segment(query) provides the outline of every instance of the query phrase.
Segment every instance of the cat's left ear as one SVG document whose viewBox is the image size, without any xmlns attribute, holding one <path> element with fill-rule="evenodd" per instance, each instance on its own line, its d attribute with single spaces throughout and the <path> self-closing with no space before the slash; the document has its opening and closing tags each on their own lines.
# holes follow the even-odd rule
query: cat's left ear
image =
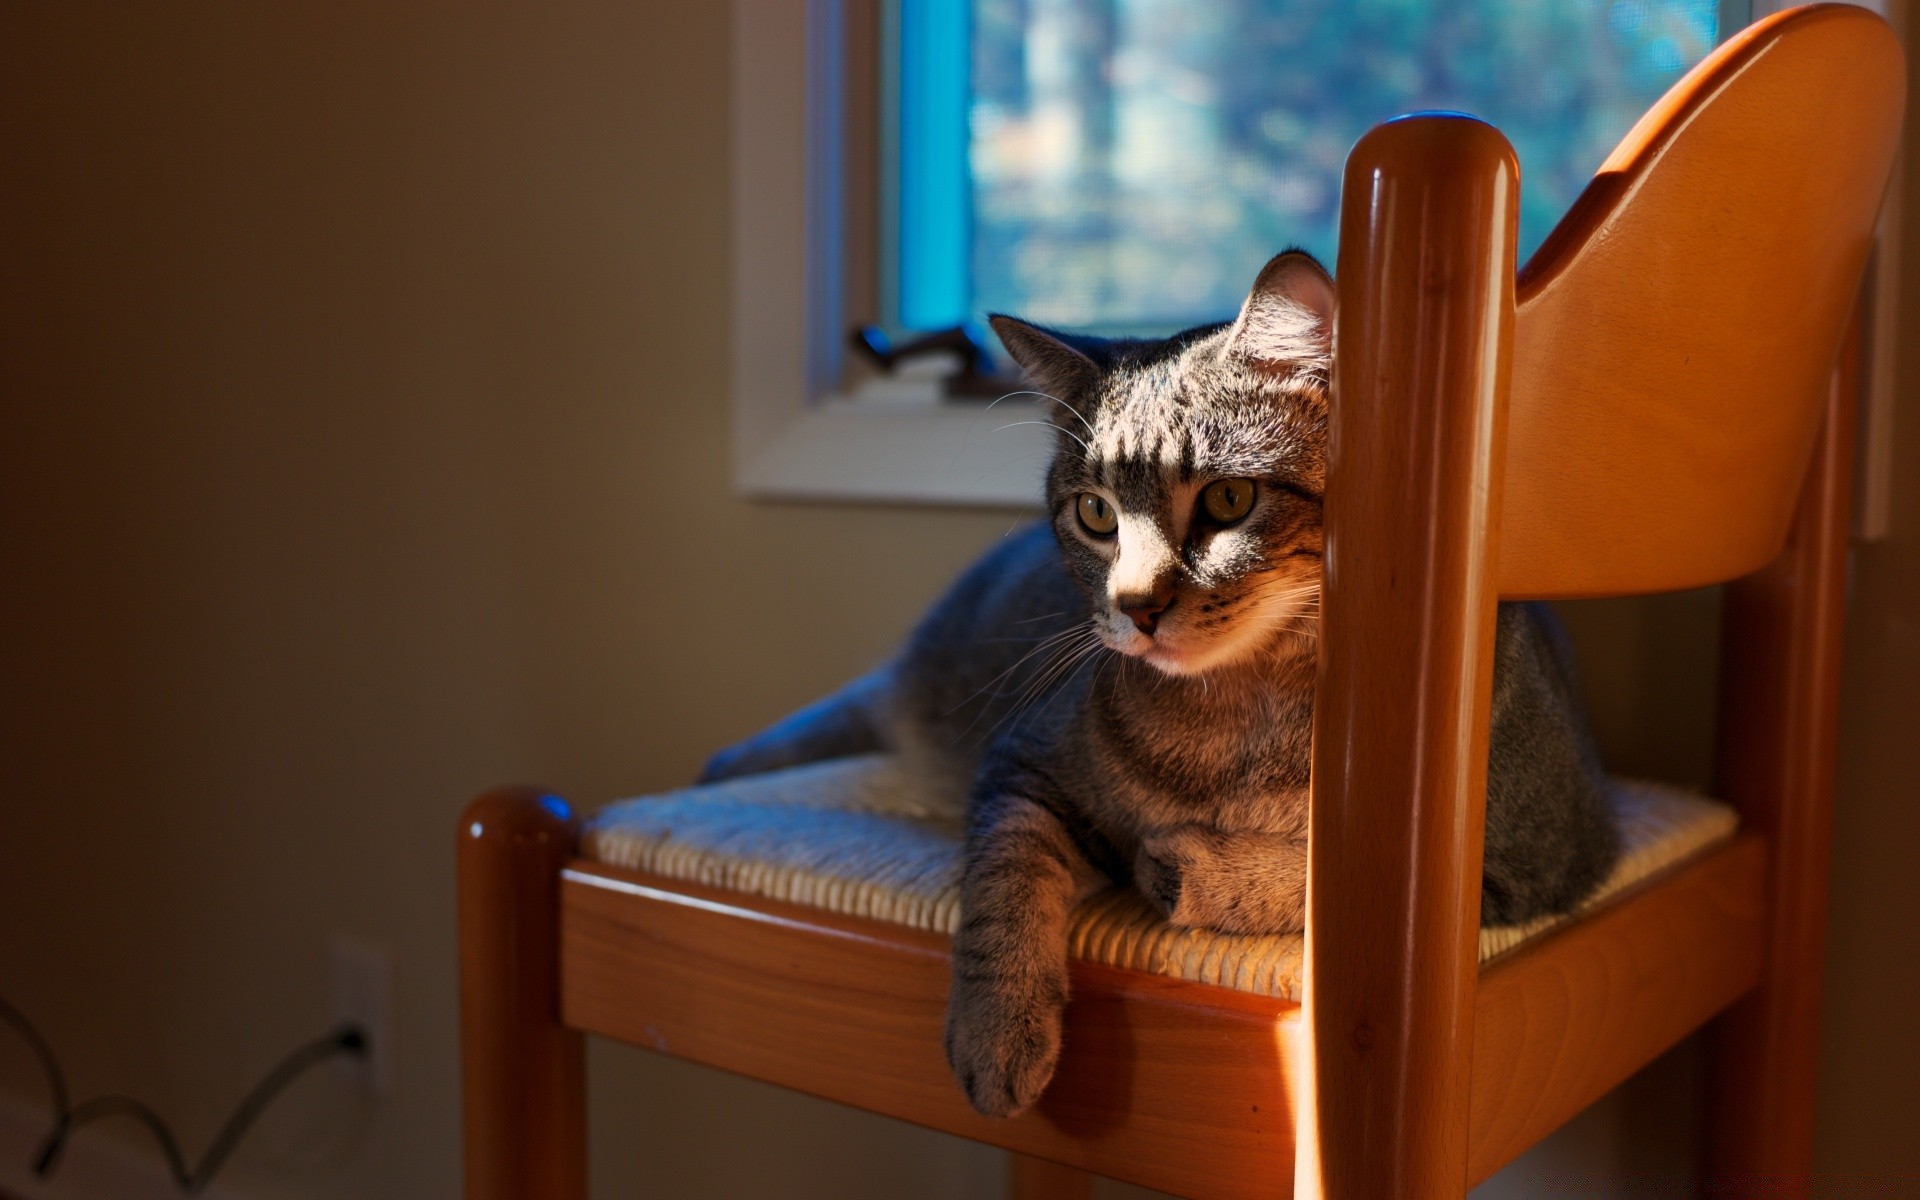
<svg viewBox="0 0 1920 1200">
<path fill-rule="evenodd" d="M 1288 372 L 1306 371 L 1324 374 L 1331 361 L 1331 335 L 1335 297 L 1334 280 L 1314 257 L 1301 250 L 1288 250 L 1272 258 L 1262 270 L 1223 344 L 1223 355 L 1247 359 L 1264 369 Z"/>
</svg>

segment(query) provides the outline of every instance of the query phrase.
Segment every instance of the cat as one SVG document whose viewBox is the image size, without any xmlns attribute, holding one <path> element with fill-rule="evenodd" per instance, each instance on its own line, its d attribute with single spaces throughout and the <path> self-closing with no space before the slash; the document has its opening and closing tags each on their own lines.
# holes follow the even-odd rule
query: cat
<svg viewBox="0 0 1920 1200">
<path fill-rule="evenodd" d="M 1049 519 L 995 546 L 933 606 L 894 662 L 711 760 L 708 780 L 878 749 L 893 750 L 968 806 L 946 1043 L 949 1063 L 975 1109 L 994 1117 L 1017 1113 L 1036 1101 L 1055 1069 L 1068 982 L 1066 927 L 1073 903 L 1108 880 L 1137 887 L 1176 925 L 1259 935 L 1302 928 L 1334 282 L 1309 254 L 1288 250 L 1265 265 L 1235 320 L 1152 340 L 1077 337 L 997 314 L 991 326 L 1051 409 L 1058 440 L 1045 483 Z M 1619 853 L 1599 759 L 1582 717 L 1566 641 L 1544 606 L 1502 603 L 1497 614 L 1482 900 L 1482 921 L 1505 925 L 1572 908 L 1604 879 Z"/>
</svg>

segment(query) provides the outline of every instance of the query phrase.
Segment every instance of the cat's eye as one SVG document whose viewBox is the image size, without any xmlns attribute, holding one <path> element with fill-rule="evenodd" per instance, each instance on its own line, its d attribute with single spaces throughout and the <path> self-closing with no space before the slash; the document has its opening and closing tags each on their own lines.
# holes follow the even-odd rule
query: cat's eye
<svg viewBox="0 0 1920 1200">
<path fill-rule="evenodd" d="M 1109 536 L 1117 529 L 1117 516 L 1112 507 L 1103 497 L 1091 492 L 1083 492 L 1077 496 L 1076 509 L 1080 522 L 1087 531 L 1097 536 Z"/>
<path fill-rule="evenodd" d="M 1235 478 L 1215 481 L 1207 486 L 1201 494 L 1202 509 L 1211 520 L 1223 524 L 1230 524 L 1246 516 L 1252 507 L 1256 487 L 1251 479 Z"/>
</svg>

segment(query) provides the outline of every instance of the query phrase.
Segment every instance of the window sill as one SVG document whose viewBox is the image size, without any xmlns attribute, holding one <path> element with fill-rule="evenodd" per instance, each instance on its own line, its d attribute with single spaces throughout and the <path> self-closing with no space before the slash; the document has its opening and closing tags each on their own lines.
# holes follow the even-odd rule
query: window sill
<svg viewBox="0 0 1920 1200">
<path fill-rule="evenodd" d="M 1040 502 L 1044 471 L 1052 450 L 1052 435 L 1038 404 L 1008 400 L 993 406 L 836 397 L 793 416 L 756 447 L 744 448 L 736 461 L 735 480 L 740 491 L 753 498 L 1031 508 Z"/>
</svg>

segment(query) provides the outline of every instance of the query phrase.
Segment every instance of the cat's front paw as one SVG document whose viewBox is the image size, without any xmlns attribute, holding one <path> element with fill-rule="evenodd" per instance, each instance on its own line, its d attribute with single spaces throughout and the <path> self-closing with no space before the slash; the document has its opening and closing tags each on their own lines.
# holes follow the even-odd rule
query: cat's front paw
<svg viewBox="0 0 1920 1200">
<path fill-rule="evenodd" d="M 1136 858 L 1133 869 L 1136 887 L 1165 913 L 1170 916 L 1178 909 L 1183 881 L 1183 874 L 1179 863 L 1171 858 L 1151 853 L 1143 846 Z"/>
<path fill-rule="evenodd" d="M 1143 840 L 1134 862 L 1134 877 L 1137 888 L 1160 907 L 1171 923 L 1177 926 L 1199 925 L 1205 865 L 1211 858 L 1205 839 L 1184 829 L 1150 834 Z"/>
<path fill-rule="evenodd" d="M 1025 1110 L 1037 1100 L 1054 1073 L 1059 1054 L 1065 991 L 1063 979 L 1024 986 L 1011 980 L 957 980 L 951 994 L 946 1033 L 946 1051 L 951 1068 L 974 1108 L 986 1116 L 1007 1117 Z"/>
<path fill-rule="evenodd" d="M 1301 929 L 1305 903 L 1306 844 L 1303 838 L 1253 832 L 1228 836 L 1189 826 L 1158 831 L 1143 838 L 1134 866 L 1136 886 L 1163 909 L 1171 925 L 1238 934 L 1281 934 Z"/>
</svg>

